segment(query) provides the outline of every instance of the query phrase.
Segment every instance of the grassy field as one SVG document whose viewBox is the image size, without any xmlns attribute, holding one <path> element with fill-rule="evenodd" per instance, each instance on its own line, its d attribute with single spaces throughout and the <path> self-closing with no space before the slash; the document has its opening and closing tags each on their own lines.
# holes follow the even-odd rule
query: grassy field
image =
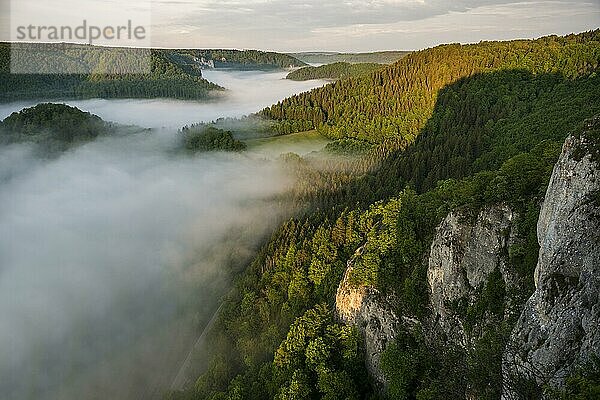
<svg viewBox="0 0 600 400">
<path fill-rule="evenodd" d="M 245 140 L 245 142 L 248 147 L 248 152 L 270 158 L 278 157 L 279 155 L 292 152 L 301 155 L 305 155 L 314 151 L 322 150 L 330 140 L 322 136 L 315 130 L 286 135 L 265 138 Z"/>
</svg>

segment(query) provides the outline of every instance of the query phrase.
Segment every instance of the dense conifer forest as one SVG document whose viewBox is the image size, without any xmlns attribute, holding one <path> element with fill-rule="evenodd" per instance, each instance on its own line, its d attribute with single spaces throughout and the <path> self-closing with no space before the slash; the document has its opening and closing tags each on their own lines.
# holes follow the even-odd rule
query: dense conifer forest
<svg viewBox="0 0 600 400">
<path fill-rule="evenodd" d="M 299 81 L 318 79 L 336 79 L 352 77 L 357 77 L 368 74 L 383 68 L 384 66 L 380 64 L 372 63 L 351 64 L 343 62 L 328 64 L 317 67 L 305 67 L 292 72 L 288 74 L 287 79 Z"/>
<path fill-rule="evenodd" d="M 391 64 L 397 61 L 411 53 L 410 51 L 380 51 L 382 52 L 360 53 L 348 53 L 326 52 L 312 52 L 290 53 L 290 55 L 304 62 L 312 64 L 328 64 L 341 62 L 354 64 L 365 63 Z"/>
<path fill-rule="evenodd" d="M 239 279 L 226 301 L 206 345 L 212 357 L 208 367 L 189 390 L 170 394 L 173 399 L 440 399 L 473 397 L 498 400 L 502 387 L 502 355 L 513 320 L 504 318 L 505 309 L 524 302 L 534 290 L 533 273 L 539 251 L 536 230 L 539 208 L 565 136 L 582 128 L 585 120 L 600 113 L 600 30 L 575 35 L 506 42 L 484 42 L 472 45 L 446 45 L 414 53 L 388 67 L 363 77 L 349 78 L 285 100 L 263 111 L 260 115 L 303 130 L 315 128 L 333 140 L 339 152 L 363 154 L 354 158 L 309 160 L 287 155 L 285 164 L 300 176 L 293 197 L 303 211 L 282 225 Z M 508 293 L 501 280 L 492 277 L 474 307 L 453 306 L 470 322 L 467 330 L 477 329 L 481 337 L 469 351 L 440 343 L 438 347 L 427 345 L 418 329 L 401 332 L 384 353 L 382 367 L 390 385 L 384 394 L 371 381 L 364 366 L 364 349 L 357 330 L 339 323 L 333 316 L 335 294 L 350 259 L 354 264 L 351 283 L 368 285 L 391 296 L 396 314 L 419 319 L 429 314 L 426 254 L 432 242 L 435 228 L 452 209 L 473 216 L 487 204 L 508 204 L 518 213 L 518 233 L 509 255 L 510 265 L 519 272 L 517 293 Z M 563 392 L 552 392 L 556 398 L 582 398 L 599 391 L 598 366 L 593 365 L 569 379 Z M 527 381 L 519 387 L 524 398 L 540 398 L 550 391 Z"/>
<path fill-rule="evenodd" d="M 35 143 L 43 153 L 49 155 L 65 150 L 76 145 L 93 140 L 100 136 L 115 132 L 115 126 L 107 123 L 97 116 L 63 104 L 55 104 L 47 103 L 28 108 L 12 114 L 0 122 L 0 144 L 25 143 Z"/>
<path fill-rule="evenodd" d="M 533 41 L 491 42 L 462 46 L 457 44 L 443 45 L 435 48 L 413 53 L 389 67 L 364 77 L 343 80 L 316 90 L 289 98 L 263 111 L 264 116 L 298 126 L 299 132 L 307 127 L 319 129 L 325 135 L 334 139 L 350 137 L 367 140 L 373 143 L 384 143 L 387 149 L 403 147 L 412 142 L 431 116 L 439 93 L 442 88 L 463 78 L 482 73 L 502 70 L 527 71 L 535 75 L 544 74 L 556 74 L 558 78 L 571 79 L 594 70 L 597 66 L 598 48 L 585 43 L 596 43 L 599 35 L 598 30 L 586 34 L 563 37 L 547 37 Z"/>
<path fill-rule="evenodd" d="M 272 69 L 304 66 L 305 64 L 290 56 L 281 54 L 256 51 L 220 50 L 154 50 L 97 47 L 71 44 L 18 44 L 0 43 L 0 102 L 30 99 L 39 100 L 95 98 L 150 98 L 205 99 L 210 97 L 212 91 L 218 91 L 223 89 L 203 78 L 201 59 L 214 60 L 216 67 L 251 69 Z M 18 66 L 29 72 L 11 74 L 11 52 L 18 52 Z M 35 73 L 35 65 L 44 65 L 45 73 Z M 143 64 L 149 61 L 149 68 Z"/>
</svg>

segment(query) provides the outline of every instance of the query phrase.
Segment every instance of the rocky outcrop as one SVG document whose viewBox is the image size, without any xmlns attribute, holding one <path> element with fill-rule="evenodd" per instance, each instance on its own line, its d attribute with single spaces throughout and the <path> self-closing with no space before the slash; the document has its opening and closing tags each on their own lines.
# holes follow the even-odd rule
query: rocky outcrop
<svg viewBox="0 0 600 400">
<path fill-rule="evenodd" d="M 336 296 L 336 312 L 338 319 L 346 324 L 356 326 L 364 337 L 367 367 L 373 378 L 384 389 L 387 383 L 380 367 L 380 356 L 389 343 L 394 340 L 400 328 L 410 330 L 419 324 L 426 331 L 425 340 L 433 345 L 438 344 L 440 340 L 448 340 L 451 344 L 465 348 L 470 341 L 464 327 L 463 316 L 454 309 L 453 304 L 463 300 L 466 307 L 477 301 L 482 289 L 494 271 L 499 270 L 507 286 L 513 284 L 513 274 L 509 271 L 507 256 L 515 234 L 514 222 L 516 215 L 507 205 L 497 205 L 481 211 L 472 221 L 464 212 L 454 212 L 448 215 L 438 229 L 430 251 L 428 272 L 432 317 L 422 321 L 396 314 L 390 305 L 394 302 L 385 297 L 375 288 L 363 285 L 355 286 L 350 282 L 356 259 L 362 255 L 364 247 L 359 248 L 348 262 L 344 277 L 338 288 Z"/>
<path fill-rule="evenodd" d="M 588 123 L 586 134 L 568 137 L 553 172 L 538 221 L 539 258 L 535 273 L 535 291 L 524 306 L 523 278 L 510 268 L 509 249 L 519 239 L 516 230 L 517 214 L 507 204 L 498 204 L 486 208 L 474 215 L 459 210 L 451 212 L 438 227 L 429 253 L 427 275 L 430 292 L 430 315 L 419 321 L 397 315 L 389 304 L 394 303 L 374 288 L 366 286 L 352 286 L 351 281 L 353 267 L 364 248 L 359 249 L 348 263 L 347 270 L 337 292 L 336 301 L 337 316 L 344 323 L 357 326 L 365 338 L 367 366 L 376 382 L 385 387 L 386 381 L 380 369 L 380 355 L 401 330 L 419 325 L 428 345 L 458 346 L 467 356 L 483 332 L 499 323 L 515 324 L 503 355 L 503 398 L 520 399 L 519 385 L 560 386 L 575 367 L 585 362 L 593 354 L 600 354 L 600 117 Z M 466 309 L 476 306 L 493 275 L 504 283 L 505 290 L 503 311 L 488 318 L 485 313 L 477 315 L 478 320 L 467 327 Z"/>
<path fill-rule="evenodd" d="M 600 118 L 588 123 L 587 132 L 580 136 L 570 136 L 565 143 L 562 153 L 554 169 L 538 222 L 539 258 L 535 273 L 536 290 L 528 301 L 513 331 L 503 358 L 505 378 L 505 398 L 519 398 L 519 382 L 536 380 L 538 384 L 559 386 L 575 365 L 585 362 L 591 354 L 600 354 L 600 217 L 599 213 L 600 169 L 597 160 L 597 139 L 590 138 L 589 131 L 600 129 Z"/>
<path fill-rule="evenodd" d="M 396 330 L 399 322 L 398 318 L 381 294 L 374 288 L 362 285 L 358 286 L 352 285 L 350 281 L 355 260 L 361 255 L 364 247 L 360 247 L 348 262 L 344 277 L 337 290 L 335 303 L 337 317 L 346 324 L 356 326 L 364 337 L 365 343 L 365 355 L 367 368 L 374 379 L 381 387 L 385 387 L 386 379 L 380 367 L 380 358 L 388 343 L 396 337 Z"/>
<path fill-rule="evenodd" d="M 438 227 L 430 252 L 428 271 L 428 279 L 433 319 L 433 326 L 437 326 L 452 344 L 463 347 L 468 345 L 469 339 L 464 327 L 463 315 L 456 309 L 466 307 L 476 302 L 481 291 L 493 272 L 499 270 L 506 285 L 510 286 L 513 282 L 513 275 L 508 267 L 508 248 L 512 243 L 515 236 L 514 222 L 516 215 L 507 205 L 497 205 L 485 209 L 478 214 L 474 222 L 469 221 L 469 217 L 465 213 L 458 211 L 450 213 Z"/>
</svg>

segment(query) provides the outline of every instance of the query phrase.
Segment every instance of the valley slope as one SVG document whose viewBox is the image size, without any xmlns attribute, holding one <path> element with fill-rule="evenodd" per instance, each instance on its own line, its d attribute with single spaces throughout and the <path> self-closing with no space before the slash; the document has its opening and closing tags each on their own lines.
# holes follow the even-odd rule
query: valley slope
<svg viewBox="0 0 600 400">
<path fill-rule="evenodd" d="M 296 80 L 298 81 L 316 79 L 336 79 L 363 76 L 383 68 L 384 66 L 380 64 L 372 63 L 350 64 L 350 63 L 341 62 L 339 63 L 328 64 L 317 67 L 305 67 L 292 72 L 288 74 L 287 79 Z"/>
<path fill-rule="evenodd" d="M 209 67 L 247 69 L 281 69 L 306 65 L 295 58 L 283 54 L 255 51 L 221 50 L 197 50 L 116 48 L 71 44 L 0 43 L 0 102 L 24 100 L 55 100 L 101 98 L 109 99 L 122 98 L 168 98 L 194 100 L 212 99 L 223 88 L 202 78 L 202 68 Z M 16 72 L 23 73 L 11 73 L 11 67 Z"/>
<path fill-rule="evenodd" d="M 594 177 L 598 172 L 596 122 L 588 119 L 600 114 L 600 30 L 562 37 L 553 36 L 530 41 L 484 42 L 474 45 L 446 45 L 417 52 L 382 70 L 363 77 L 346 79 L 290 98 L 262 111 L 261 116 L 291 127 L 312 128 L 351 149 L 354 142 L 368 143 L 372 148 L 364 157 L 319 161 L 289 157 L 286 162 L 301 177 L 294 194 L 306 211 L 282 225 L 239 279 L 206 342 L 213 361 L 190 390 L 170 394 L 173 399 L 313 399 L 392 398 L 396 399 L 499 398 L 503 395 L 525 398 L 583 398 L 598 391 L 598 344 L 587 330 L 571 341 L 559 368 L 536 375 L 537 369 L 520 367 L 544 358 L 524 341 L 530 320 L 553 299 L 560 299 L 559 309 L 547 313 L 541 338 L 555 343 L 578 329 L 560 330 L 559 312 L 585 313 L 591 304 L 571 306 L 582 298 L 576 282 L 593 287 L 585 293 L 598 293 L 597 281 L 588 274 L 594 261 L 580 263 L 576 257 L 556 269 L 539 257 L 571 240 L 578 252 L 590 252 L 583 238 L 567 232 L 550 246 L 546 238 L 549 219 L 561 225 L 560 216 L 549 211 L 563 175 L 560 165 L 582 162 Z M 589 192 L 574 193 L 576 202 L 566 201 L 572 214 L 584 203 L 592 216 L 598 214 L 597 190 L 589 188 Z M 571 134 L 587 145 L 573 150 L 565 139 Z M 523 358 L 519 365 L 511 362 L 511 348 Z"/>
<path fill-rule="evenodd" d="M 391 64 L 411 53 L 410 51 L 380 51 L 382 52 L 362 53 L 349 53 L 327 52 L 312 52 L 290 53 L 290 55 L 306 63 L 315 64 L 328 64 L 342 62 L 354 64 L 365 63 Z"/>
</svg>

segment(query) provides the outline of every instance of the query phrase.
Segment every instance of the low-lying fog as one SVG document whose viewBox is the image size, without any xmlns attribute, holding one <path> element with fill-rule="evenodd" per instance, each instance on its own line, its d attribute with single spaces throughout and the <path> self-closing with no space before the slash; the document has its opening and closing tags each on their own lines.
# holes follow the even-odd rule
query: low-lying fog
<svg viewBox="0 0 600 400">
<path fill-rule="evenodd" d="M 196 122 L 209 122 L 221 117 L 240 117 L 260 110 L 294 94 L 309 90 L 324 85 L 325 81 L 318 80 L 299 82 L 284 79 L 288 72 L 276 71 L 267 72 L 255 71 L 206 70 L 202 72 L 206 79 L 228 89 L 218 101 L 206 102 L 185 101 L 164 99 L 138 100 L 103 100 L 99 99 L 89 100 L 65 101 L 70 105 L 95 114 L 106 120 L 126 124 L 131 124 L 149 128 L 159 128 L 164 127 L 177 129 Z M 0 104 L 0 120 L 17 110 L 37 104 L 37 102 L 21 102 L 4 105 Z"/>
<path fill-rule="evenodd" d="M 105 119 L 148 127 L 168 126 L 150 133 L 103 138 L 70 151 L 53 160 L 37 160 L 27 145 L 0 147 L 0 357 L 0 391 L 3 399 L 157 399 L 169 388 L 193 342 L 218 305 L 218 298 L 226 292 L 229 279 L 227 266 L 251 256 L 256 247 L 287 212 L 276 198 L 292 181 L 273 162 L 257 161 L 243 155 L 203 154 L 193 157 L 174 154 L 176 128 L 187 123 L 251 113 L 288 95 L 315 86 L 316 82 L 300 84 L 282 80 L 284 73 L 229 72 L 209 71 L 206 76 L 231 90 L 223 101 L 209 104 L 161 100 L 109 101 L 97 100 L 68 102 Z M 22 107 L 13 104 L 0 107 L 0 119 Z"/>
</svg>

